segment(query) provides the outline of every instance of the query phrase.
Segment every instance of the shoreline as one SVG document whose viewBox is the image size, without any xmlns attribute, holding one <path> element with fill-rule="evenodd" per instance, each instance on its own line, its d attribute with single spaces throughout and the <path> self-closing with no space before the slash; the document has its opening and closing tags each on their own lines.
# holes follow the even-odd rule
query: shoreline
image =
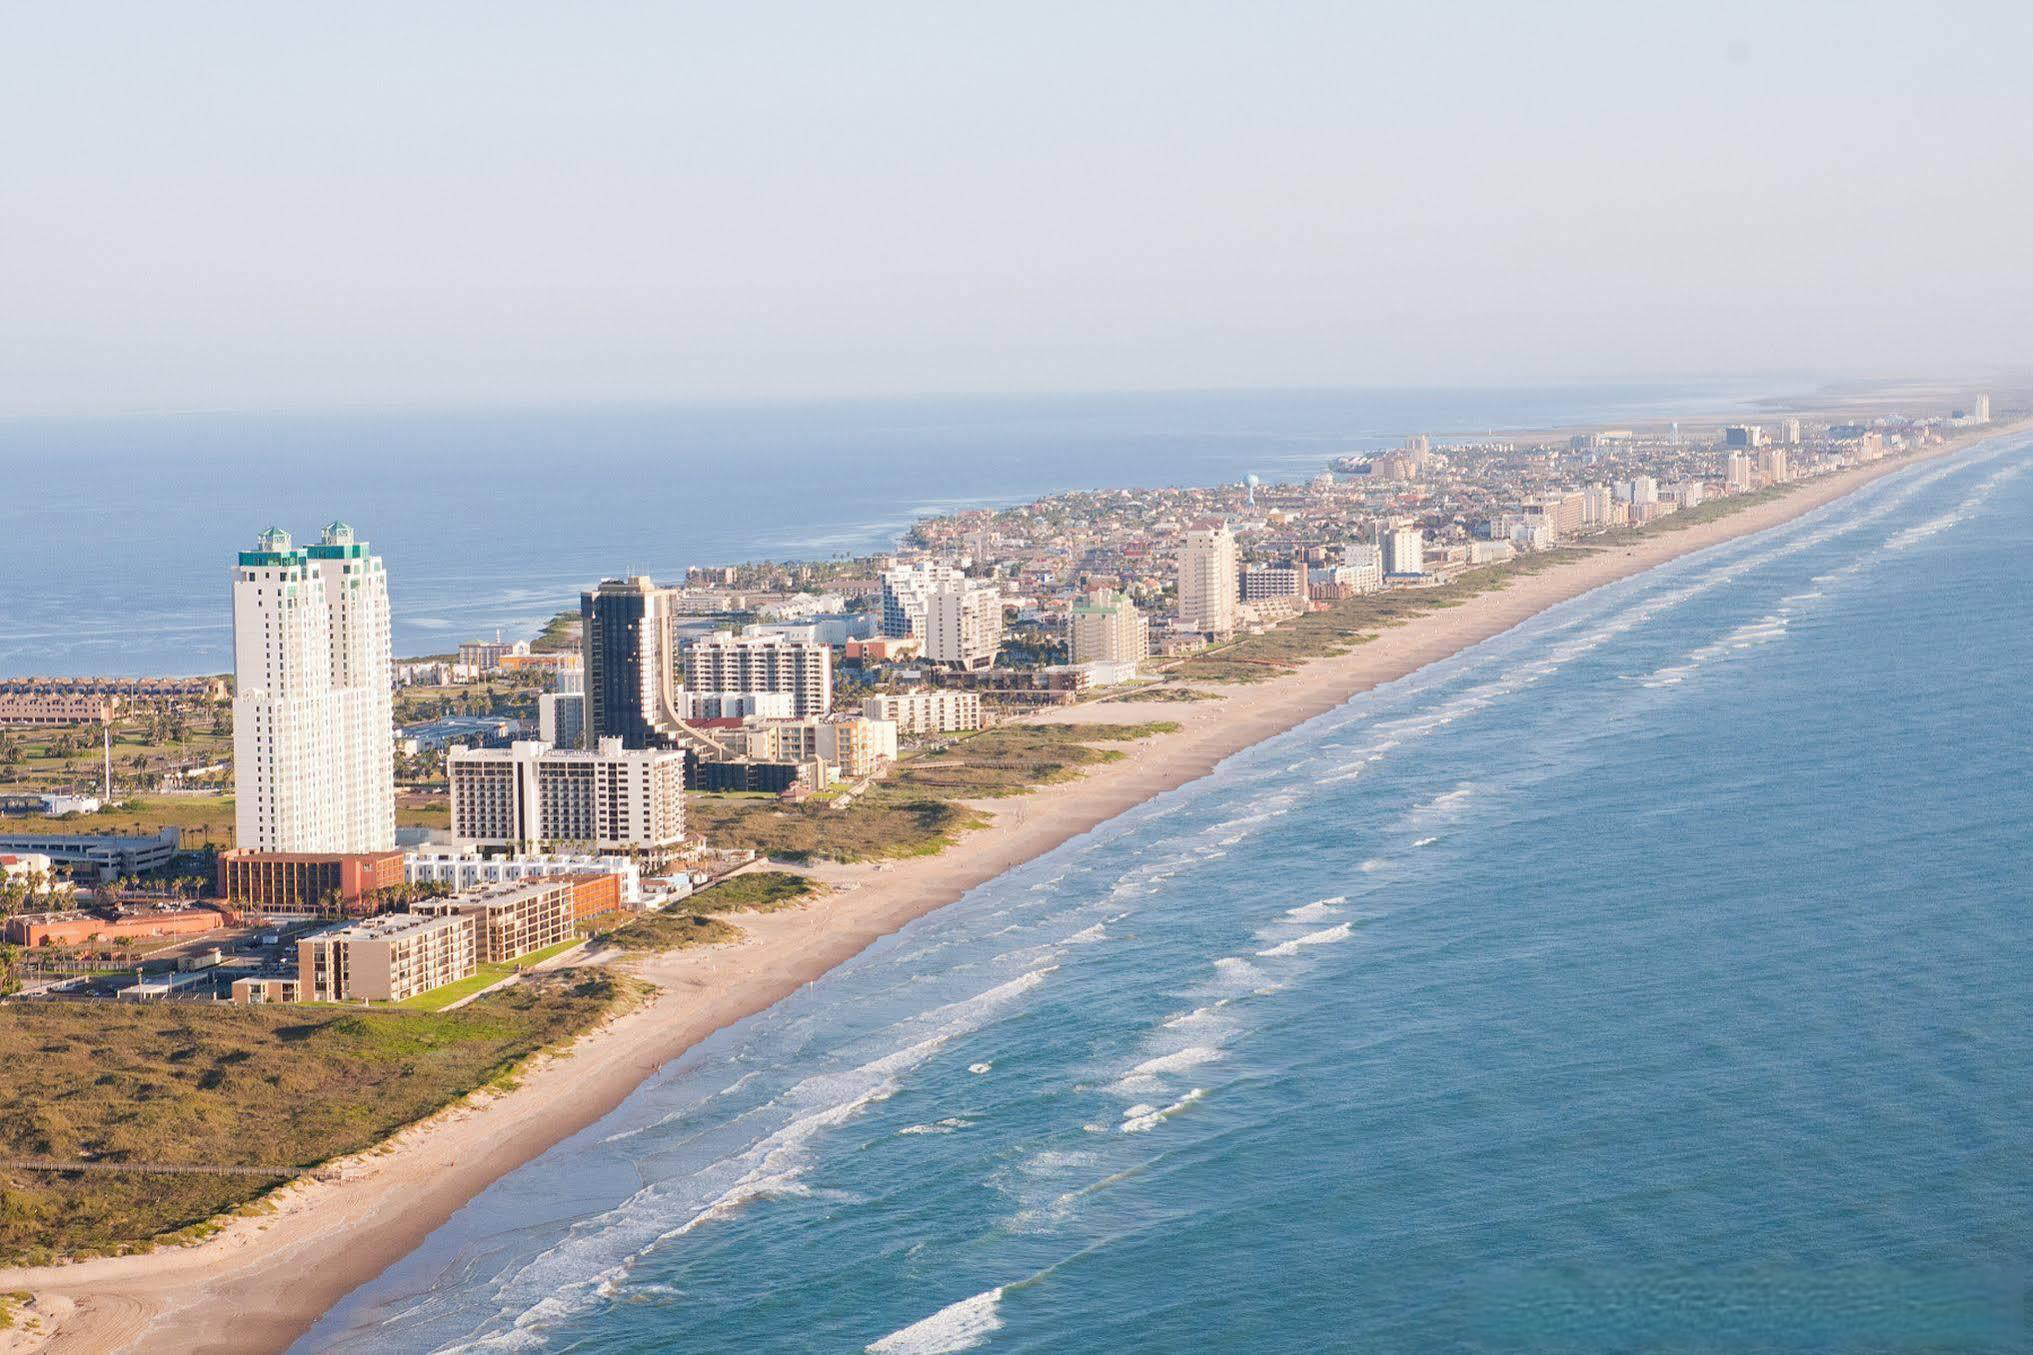
<svg viewBox="0 0 2033 1355">
<path fill-rule="evenodd" d="M 875 864 L 823 865 L 807 872 L 832 888 L 819 902 L 776 913 L 732 915 L 745 934 L 740 942 L 652 956 L 622 967 L 657 984 L 658 994 L 556 1053 L 538 1056 L 519 1076 L 517 1090 L 465 1099 L 336 1166 L 336 1181 L 299 1180 L 265 1197 L 272 1211 L 237 1217 L 200 1245 L 46 1267 L 0 1270 L 0 1291 L 32 1290 L 50 1349 L 277 1350 L 299 1337 L 340 1300 L 415 1249 L 438 1226 L 496 1180 L 606 1115 L 665 1065 L 707 1037 L 771 1005 L 908 923 L 1166 791 L 1200 778 L 1228 757 L 1387 683 L 1516 627 L 1547 608 L 1697 551 L 1784 524 L 1886 476 L 1953 456 L 1989 439 L 2026 435 L 2028 421 L 1990 426 L 1921 452 L 1802 483 L 1790 494 L 1702 524 L 1607 548 L 1383 630 L 1345 655 L 1309 660 L 1296 672 L 1251 685 L 1191 684 L 1221 698 L 1163 706 L 1105 701 L 1040 713 L 1044 723 L 1175 721 L 1181 730 L 1123 746 L 1128 755 L 1070 782 L 987 803 L 994 820 L 935 856 Z M 0 1352 L 39 1345 L 18 1327 L 0 1334 Z"/>
</svg>

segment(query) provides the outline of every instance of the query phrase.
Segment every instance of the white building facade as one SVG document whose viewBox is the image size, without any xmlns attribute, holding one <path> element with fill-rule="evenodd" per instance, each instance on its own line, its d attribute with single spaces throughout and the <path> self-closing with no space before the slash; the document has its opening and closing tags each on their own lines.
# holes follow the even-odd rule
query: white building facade
<svg viewBox="0 0 2033 1355">
<path fill-rule="evenodd" d="M 687 646 L 683 654 L 686 689 L 704 693 L 787 693 L 792 699 L 792 715 L 824 715 L 832 705 L 833 683 L 830 647 L 821 643 L 793 640 L 773 635 L 737 636 L 730 632 L 717 632 Z"/>
<path fill-rule="evenodd" d="M 624 748 L 619 738 L 603 738 L 596 749 L 561 749 L 536 741 L 519 741 L 506 749 L 451 748 L 445 759 L 451 794 L 451 829 L 453 837 L 472 845 L 528 850 L 554 843 L 582 845 L 595 854 L 614 852 L 660 855 L 675 849 L 684 839 L 683 784 L 684 754 L 677 750 Z"/>
<path fill-rule="evenodd" d="M 980 694 L 976 692 L 933 690 L 871 696 L 864 701 L 863 713 L 868 719 L 892 722 L 902 734 L 915 734 L 971 731 L 983 728 L 983 712 Z"/>
<path fill-rule="evenodd" d="M 1224 639 L 1235 631 L 1239 600 L 1237 550 L 1235 540 L 1226 523 L 1215 527 L 1188 530 L 1179 552 L 1177 576 L 1179 629 Z"/>
<path fill-rule="evenodd" d="M 233 706 L 237 845 L 267 851 L 348 853 L 387 850 L 394 846 L 392 672 L 387 581 L 382 561 L 342 522 L 332 522 L 315 546 L 295 547 L 288 533 L 272 527 L 262 534 L 254 549 L 240 553 L 233 573 L 235 690 Z"/>
</svg>

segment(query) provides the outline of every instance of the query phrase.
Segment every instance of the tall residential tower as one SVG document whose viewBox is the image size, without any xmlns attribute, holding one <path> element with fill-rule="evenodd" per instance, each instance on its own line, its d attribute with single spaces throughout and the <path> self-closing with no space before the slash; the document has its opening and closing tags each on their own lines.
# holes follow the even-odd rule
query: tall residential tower
<svg viewBox="0 0 2033 1355">
<path fill-rule="evenodd" d="M 1239 593 L 1237 545 L 1229 527 L 1224 523 L 1187 531 L 1178 556 L 1178 613 L 1180 630 L 1226 640 L 1235 630 Z"/>
<path fill-rule="evenodd" d="M 676 707 L 678 656 L 674 624 L 674 590 L 657 586 L 645 576 L 604 579 L 581 599 L 584 692 L 583 747 L 597 748 L 601 739 L 618 738 L 626 749 L 673 748 L 681 744 L 682 722 Z"/>
<path fill-rule="evenodd" d="M 260 851 L 346 853 L 390 850 L 395 843 L 390 616 L 385 570 L 345 523 L 329 523 L 316 546 L 294 547 L 289 534 L 274 526 L 262 533 L 254 549 L 240 552 L 233 574 L 235 668 L 234 729 L 237 845 Z"/>
</svg>

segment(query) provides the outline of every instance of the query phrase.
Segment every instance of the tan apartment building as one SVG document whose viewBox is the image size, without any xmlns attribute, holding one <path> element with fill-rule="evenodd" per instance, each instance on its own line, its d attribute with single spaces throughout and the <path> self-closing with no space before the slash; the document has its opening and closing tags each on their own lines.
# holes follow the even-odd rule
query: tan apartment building
<svg viewBox="0 0 2033 1355">
<path fill-rule="evenodd" d="M 470 919 L 473 927 L 476 954 L 480 964 L 504 963 L 572 937 L 579 904 L 576 882 L 569 877 L 547 877 L 542 879 L 502 884 L 441 899 L 419 901 L 412 906 L 416 915 Z"/>
<path fill-rule="evenodd" d="M 464 914 L 395 913 L 364 919 L 306 937 L 298 942 L 298 992 L 304 1001 L 401 1001 L 474 974 L 477 968 L 475 922 Z"/>
</svg>

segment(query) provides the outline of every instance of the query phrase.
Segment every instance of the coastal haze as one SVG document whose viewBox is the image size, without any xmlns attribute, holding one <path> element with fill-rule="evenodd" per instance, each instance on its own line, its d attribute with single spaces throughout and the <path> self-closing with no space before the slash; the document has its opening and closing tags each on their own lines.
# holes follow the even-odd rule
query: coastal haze
<svg viewBox="0 0 2033 1355">
<path fill-rule="evenodd" d="M 2033 1262 L 2033 890 L 2024 855 L 2033 804 L 2033 318 L 2031 6 L 1709 5 L 982 4 L 148 6 L 90 1 L 13 12 L 0 39 L 0 954 L 0 1355 L 528 1350 L 797 1352 L 2023 1349 Z"/>
</svg>

